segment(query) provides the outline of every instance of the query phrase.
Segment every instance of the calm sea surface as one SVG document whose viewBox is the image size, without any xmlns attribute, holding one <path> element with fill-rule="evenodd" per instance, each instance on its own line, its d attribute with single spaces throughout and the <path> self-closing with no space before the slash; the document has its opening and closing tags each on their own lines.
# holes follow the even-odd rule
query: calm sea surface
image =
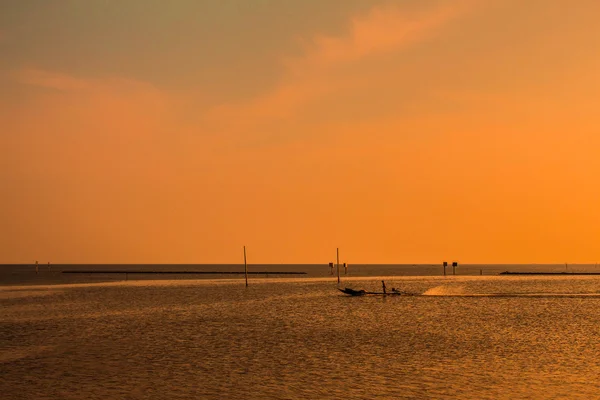
<svg viewBox="0 0 600 400">
<path fill-rule="evenodd" d="M 377 291 L 384 278 L 388 288 L 395 287 L 421 295 L 385 297 L 349 297 L 336 290 L 337 284 L 326 266 L 269 266 L 274 271 L 309 271 L 306 276 L 282 277 L 275 274 L 252 276 L 246 289 L 242 275 L 223 279 L 209 274 L 198 280 L 189 276 L 143 276 L 129 277 L 61 274 L 58 266 L 48 271 L 44 265 L 37 276 L 31 266 L 0 266 L 0 399 L 316 399 L 427 398 L 502 399 L 600 398 L 600 276 L 497 276 L 498 270 L 566 270 L 564 266 L 473 266 L 459 270 L 470 275 L 441 276 L 441 266 L 361 266 L 342 274 L 342 286 Z M 573 266 L 573 270 L 597 271 L 594 266 Z"/>
</svg>

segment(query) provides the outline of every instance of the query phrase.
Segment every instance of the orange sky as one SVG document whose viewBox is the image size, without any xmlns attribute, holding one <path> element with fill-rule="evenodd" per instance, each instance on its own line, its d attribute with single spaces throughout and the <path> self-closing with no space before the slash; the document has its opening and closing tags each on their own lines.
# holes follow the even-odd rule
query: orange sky
<svg viewBox="0 0 600 400">
<path fill-rule="evenodd" d="M 333 260 L 337 246 L 348 263 L 436 263 L 446 259 L 468 263 L 529 263 L 596 262 L 600 256 L 600 122 L 597 111 L 600 105 L 600 24 L 600 1 L 579 0 L 576 7 L 564 0 L 509 0 L 301 1 L 235 0 L 212 2 L 122 0 L 89 2 L 26 0 L 7 0 L 0 9 L 0 263 L 52 262 L 57 263 L 240 263 L 244 244 L 253 263 L 326 263 Z"/>
</svg>

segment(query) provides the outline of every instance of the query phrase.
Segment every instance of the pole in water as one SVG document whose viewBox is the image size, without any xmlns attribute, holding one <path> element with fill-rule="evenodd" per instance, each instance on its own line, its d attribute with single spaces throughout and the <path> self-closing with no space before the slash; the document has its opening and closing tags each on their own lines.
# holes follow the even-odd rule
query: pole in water
<svg viewBox="0 0 600 400">
<path fill-rule="evenodd" d="M 336 249 L 337 255 L 337 279 L 338 285 L 340 282 L 340 276 L 339 259 L 339 248 Z"/>
<path fill-rule="evenodd" d="M 448 264 L 445 260 L 443 263 L 443 275 L 446 276 L 446 268 Z"/>
<path fill-rule="evenodd" d="M 345 269 L 345 274 L 347 274 L 348 268 L 348 267 L 347 263 L 343 263 L 344 271 Z"/>
<path fill-rule="evenodd" d="M 480 275 L 483 275 L 482 271 L 484 270 L 480 269 Z"/>
<path fill-rule="evenodd" d="M 246 248 L 244 245 L 244 260 L 245 278 L 245 286 L 248 287 L 248 273 L 247 269 L 246 254 Z"/>
<path fill-rule="evenodd" d="M 35 264 L 35 269 L 37 275 L 39 273 L 39 269 L 38 262 L 36 259 Z"/>
<path fill-rule="evenodd" d="M 458 262 L 454 262 L 452 263 L 453 271 L 453 275 L 455 275 L 455 270 L 458 265 Z"/>
</svg>

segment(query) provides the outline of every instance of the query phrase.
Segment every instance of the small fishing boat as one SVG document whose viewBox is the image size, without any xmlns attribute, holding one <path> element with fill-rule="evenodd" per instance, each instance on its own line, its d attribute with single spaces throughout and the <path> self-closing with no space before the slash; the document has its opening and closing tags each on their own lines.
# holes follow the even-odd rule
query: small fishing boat
<svg viewBox="0 0 600 400">
<path fill-rule="evenodd" d="M 343 288 L 345 289 L 338 288 L 341 292 L 352 296 L 376 295 L 384 296 L 395 295 L 395 296 L 400 295 L 411 295 L 411 294 L 403 292 L 400 291 L 396 289 L 392 289 L 392 291 L 390 292 L 367 292 L 367 291 L 363 289 L 359 290 L 355 290 L 350 288 Z"/>
<path fill-rule="evenodd" d="M 339 288 L 337 289 L 344 293 L 353 296 L 361 296 L 367 294 L 367 292 L 363 289 L 359 290 L 355 290 L 350 288 L 346 288 L 342 289 Z"/>
</svg>

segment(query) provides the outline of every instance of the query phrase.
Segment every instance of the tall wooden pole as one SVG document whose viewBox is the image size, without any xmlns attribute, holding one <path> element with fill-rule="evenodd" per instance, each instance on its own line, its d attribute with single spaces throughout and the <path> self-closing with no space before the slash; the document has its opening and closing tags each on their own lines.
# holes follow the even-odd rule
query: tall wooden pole
<svg viewBox="0 0 600 400">
<path fill-rule="evenodd" d="M 246 246 L 244 246 L 244 260 L 245 278 L 245 286 L 248 287 L 248 273 L 247 269 L 246 252 Z"/>
<path fill-rule="evenodd" d="M 339 248 L 336 249 L 337 255 L 337 279 L 338 285 L 340 282 L 340 276 L 339 259 Z"/>
</svg>

